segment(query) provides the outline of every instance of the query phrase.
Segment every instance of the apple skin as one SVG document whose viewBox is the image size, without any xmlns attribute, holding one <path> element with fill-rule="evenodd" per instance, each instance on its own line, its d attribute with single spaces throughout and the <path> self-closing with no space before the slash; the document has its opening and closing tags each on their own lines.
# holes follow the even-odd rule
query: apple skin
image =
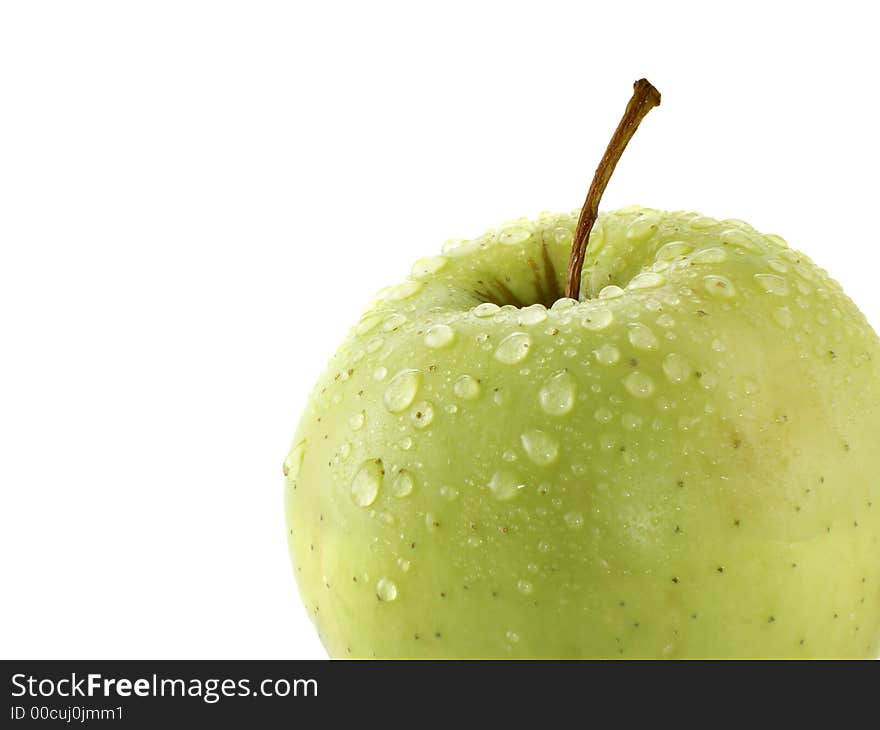
<svg viewBox="0 0 880 730">
<path fill-rule="evenodd" d="M 776 236 L 760 234 L 743 222 L 633 207 L 601 215 L 590 237 L 580 301 L 560 299 L 577 213 L 516 220 L 471 241 L 447 243 L 443 255 L 420 260 L 404 284 L 381 292 L 337 352 L 312 393 L 284 466 L 290 551 L 302 598 L 325 646 L 333 657 L 585 658 L 590 657 L 877 657 L 880 647 L 880 342 L 862 314 L 827 274 Z"/>
</svg>

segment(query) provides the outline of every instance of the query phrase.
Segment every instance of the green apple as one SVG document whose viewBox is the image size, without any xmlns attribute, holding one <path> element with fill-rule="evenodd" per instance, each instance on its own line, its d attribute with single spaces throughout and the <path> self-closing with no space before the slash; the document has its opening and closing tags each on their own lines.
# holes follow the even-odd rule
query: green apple
<svg viewBox="0 0 880 730">
<path fill-rule="evenodd" d="M 775 235 L 762 234 L 741 221 L 633 207 L 600 215 L 589 236 L 578 300 L 563 296 L 578 212 L 516 220 L 473 240 L 449 242 L 438 255 L 417 260 L 407 281 L 380 293 L 342 344 L 312 393 L 284 466 L 289 546 L 302 598 L 328 652 L 334 657 L 868 657 L 880 654 L 880 342 L 864 317 L 827 273 Z"/>
</svg>

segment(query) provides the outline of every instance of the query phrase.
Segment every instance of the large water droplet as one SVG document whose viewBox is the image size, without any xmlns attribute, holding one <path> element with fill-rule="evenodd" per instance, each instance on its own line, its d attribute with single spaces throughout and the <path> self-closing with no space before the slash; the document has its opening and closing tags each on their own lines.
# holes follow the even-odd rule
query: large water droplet
<svg viewBox="0 0 880 730">
<path fill-rule="evenodd" d="M 542 410 L 551 415 L 560 416 L 570 412 L 576 402 L 576 384 L 570 373 L 566 370 L 560 370 L 546 379 L 539 390 L 539 400 Z"/>
<path fill-rule="evenodd" d="M 476 379 L 466 374 L 459 377 L 455 382 L 453 386 L 454 395 L 464 400 L 475 400 L 480 396 L 481 388 L 479 383 Z"/>
<path fill-rule="evenodd" d="M 305 448 L 305 441 L 303 440 L 293 447 L 283 462 L 283 471 L 284 475 L 288 480 L 292 481 L 296 479 L 300 470 L 304 458 Z"/>
<path fill-rule="evenodd" d="M 689 225 L 694 229 L 699 230 L 703 230 L 711 228 L 717 225 L 719 223 L 716 219 L 705 216 L 698 216 L 693 218 L 689 221 Z"/>
<path fill-rule="evenodd" d="M 691 367 L 687 360 L 677 353 L 669 353 L 664 359 L 662 365 L 663 372 L 672 383 L 679 383 L 683 382 L 689 378 L 692 372 Z"/>
<path fill-rule="evenodd" d="M 604 307 L 598 307 L 591 310 L 582 320 L 582 325 L 587 329 L 593 331 L 598 331 L 607 328 L 612 322 L 614 318 L 612 311 Z"/>
<path fill-rule="evenodd" d="M 410 417 L 414 426 L 419 429 L 423 429 L 429 426 L 434 421 L 435 412 L 433 404 L 427 401 L 421 401 L 412 406 L 410 413 Z"/>
<path fill-rule="evenodd" d="M 724 262 L 727 258 L 726 252 L 722 249 L 718 247 L 713 247 L 698 251 L 692 255 L 690 259 L 691 263 L 699 265 L 715 264 Z"/>
<path fill-rule="evenodd" d="M 414 480 L 412 475 L 407 471 L 403 469 L 399 471 L 391 485 L 391 492 L 395 497 L 400 498 L 408 496 L 412 493 L 414 486 Z"/>
<path fill-rule="evenodd" d="M 786 296 L 790 294 L 790 287 L 787 281 L 783 278 L 774 274 L 755 274 L 754 279 L 761 289 L 768 293 L 778 296 Z"/>
<path fill-rule="evenodd" d="M 720 239 L 722 243 L 752 251 L 756 251 L 760 249 L 750 235 L 739 229 L 729 229 L 724 231 L 720 235 Z"/>
<path fill-rule="evenodd" d="M 673 241 L 664 245 L 657 251 L 656 258 L 662 261 L 669 261 L 689 253 L 695 248 L 691 244 L 681 241 Z"/>
<path fill-rule="evenodd" d="M 447 347 L 452 344 L 455 338 L 455 331 L 449 326 L 445 324 L 436 324 L 428 328 L 425 334 L 424 339 L 426 346 L 434 349 Z"/>
<path fill-rule="evenodd" d="M 605 365 L 612 365 L 619 361 L 620 357 L 620 351 L 616 346 L 610 343 L 605 343 L 593 351 L 594 355 L 599 363 Z"/>
<path fill-rule="evenodd" d="M 410 279 L 391 289 L 388 295 L 389 301 L 401 301 L 409 298 L 420 292 L 424 285 L 424 282 L 414 279 Z"/>
<path fill-rule="evenodd" d="M 632 278 L 628 284 L 626 289 L 633 290 L 639 290 L 656 288 L 666 283 L 665 276 L 657 272 L 647 271 L 639 274 Z"/>
<path fill-rule="evenodd" d="M 506 245 L 515 245 L 523 242 L 529 239 L 531 235 L 530 231 L 528 229 L 517 226 L 510 226 L 499 231 L 498 236 L 499 242 Z"/>
<path fill-rule="evenodd" d="M 513 332 L 501 341 L 494 353 L 495 358 L 501 362 L 507 364 L 514 364 L 520 362 L 525 359 L 531 346 L 531 336 L 524 332 Z"/>
<path fill-rule="evenodd" d="M 559 451 L 558 443 L 550 436 L 543 431 L 536 429 L 524 432 L 521 436 L 521 442 L 528 457 L 536 464 L 542 466 L 548 465 L 557 460 Z"/>
<path fill-rule="evenodd" d="M 578 305 L 578 300 L 570 297 L 562 297 L 554 301 L 551 307 L 551 311 L 557 312 L 570 309 Z"/>
<path fill-rule="evenodd" d="M 706 291 L 711 295 L 718 298 L 730 298 L 736 295 L 736 291 L 732 282 L 724 276 L 716 275 L 707 275 L 703 280 Z"/>
<path fill-rule="evenodd" d="M 448 263 L 448 258 L 441 256 L 429 256 L 418 260 L 412 265 L 411 274 L 415 279 L 423 279 L 439 271 Z"/>
<path fill-rule="evenodd" d="M 472 311 L 473 315 L 479 318 L 486 318 L 491 317 L 500 311 L 500 307 L 496 304 L 490 302 L 486 302 L 476 306 Z"/>
<path fill-rule="evenodd" d="M 365 420 L 365 415 L 364 410 L 353 415 L 349 419 L 349 425 L 351 429 L 356 431 L 361 429 L 363 427 Z"/>
<path fill-rule="evenodd" d="M 501 469 L 493 474 L 488 484 L 488 488 L 496 499 L 506 501 L 514 498 L 525 485 L 516 472 L 508 469 Z"/>
<path fill-rule="evenodd" d="M 384 380 L 387 376 L 387 368 L 383 366 L 379 366 L 374 370 L 373 374 L 373 378 L 378 381 Z"/>
<path fill-rule="evenodd" d="M 355 328 L 356 333 L 360 335 L 367 333 L 376 327 L 382 319 L 380 315 L 372 314 L 364 317 Z"/>
<path fill-rule="evenodd" d="M 398 592 L 396 584 L 388 578 L 383 577 L 379 579 L 376 585 L 376 595 L 381 601 L 390 602 L 396 599 Z"/>
<path fill-rule="evenodd" d="M 598 295 L 598 299 L 613 299 L 618 298 L 624 295 L 624 290 L 620 287 L 616 285 L 607 285 L 601 289 Z"/>
<path fill-rule="evenodd" d="M 545 321 L 548 317 L 547 309 L 542 304 L 534 304 L 520 310 L 517 320 L 520 325 L 525 326 L 539 324 Z"/>
<path fill-rule="evenodd" d="M 364 462 L 351 483 L 351 495 L 355 504 L 362 507 L 368 506 L 375 502 L 382 484 L 384 469 L 381 459 L 372 459 Z"/>
<path fill-rule="evenodd" d="M 640 239 L 646 237 L 656 229 L 659 221 L 658 215 L 651 213 L 645 213 L 632 220 L 627 227 L 625 234 L 627 239 L 632 240 Z"/>
<path fill-rule="evenodd" d="M 634 396 L 638 398 L 648 398 L 654 391 L 654 384 L 652 379 L 647 375 L 638 371 L 634 371 L 624 380 L 624 384 L 627 390 Z"/>
<path fill-rule="evenodd" d="M 401 412 L 411 405 L 421 384 L 422 376 L 421 371 L 414 369 L 405 369 L 398 372 L 389 382 L 384 393 L 384 402 L 386 409 L 392 413 Z"/>
<path fill-rule="evenodd" d="M 638 323 L 631 323 L 628 328 L 628 338 L 631 344 L 638 349 L 647 350 L 653 350 L 657 348 L 658 344 L 657 338 L 651 330 L 645 324 Z"/>
</svg>

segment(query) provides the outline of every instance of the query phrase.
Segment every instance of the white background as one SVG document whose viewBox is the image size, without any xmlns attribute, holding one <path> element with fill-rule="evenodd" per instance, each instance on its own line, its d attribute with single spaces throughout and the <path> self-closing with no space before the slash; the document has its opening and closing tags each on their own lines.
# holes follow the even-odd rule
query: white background
<svg viewBox="0 0 880 730">
<path fill-rule="evenodd" d="M 281 465 L 310 386 L 372 292 L 405 276 L 413 259 L 435 252 L 446 237 L 470 237 L 508 218 L 577 207 L 637 77 L 646 76 L 663 92 L 663 105 L 648 116 L 609 186 L 603 208 L 633 203 L 746 219 L 764 231 L 779 233 L 831 271 L 877 327 L 880 323 L 878 272 L 878 45 L 868 2 L 532 2 L 153 2 L 3 2 L 0 9 L 0 655 L 6 658 L 307 658 L 325 655 L 299 602 L 284 542 Z"/>
</svg>

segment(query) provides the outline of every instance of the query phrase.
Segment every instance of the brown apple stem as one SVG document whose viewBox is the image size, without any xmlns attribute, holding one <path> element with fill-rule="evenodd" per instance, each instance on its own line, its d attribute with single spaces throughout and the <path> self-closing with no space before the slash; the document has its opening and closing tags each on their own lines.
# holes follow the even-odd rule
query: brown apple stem
<svg viewBox="0 0 880 730">
<path fill-rule="evenodd" d="M 574 237 L 566 279 L 565 296 L 574 299 L 579 298 L 583 265 L 591 231 L 597 219 L 599 204 L 612 174 L 626 147 L 642 120 L 652 108 L 660 104 L 661 95 L 653 85 L 644 78 L 634 82 L 634 92 L 597 168 L 579 217 Z"/>
</svg>

